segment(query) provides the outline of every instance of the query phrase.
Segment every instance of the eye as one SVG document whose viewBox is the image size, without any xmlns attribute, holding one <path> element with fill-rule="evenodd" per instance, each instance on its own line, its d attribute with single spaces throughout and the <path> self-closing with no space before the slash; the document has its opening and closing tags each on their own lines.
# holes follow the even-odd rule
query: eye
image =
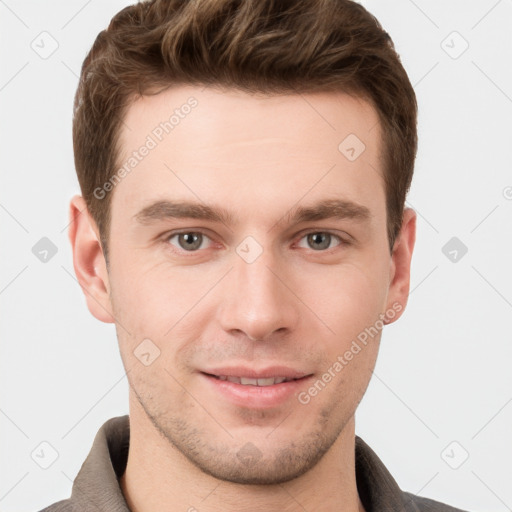
<svg viewBox="0 0 512 512">
<path fill-rule="evenodd" d="M 312 232 L 305 235 L 301 240 L 301 241 L 305 239 L 308 245 L 309 246 L 305 248 L 311 248 L 316 251 L 320 251 L 325 250 L 344 243 L 344 240 L 340 237 L 331 233 L 327 232 Z M 333 246 L 331 246 L 331 242 L 336 241 L 338 242 Z M 299 241 L 299 247 L 304 247 Z"/>
<path fill-rule="evenodd" d="M 183 232 L 173 234 L 167 237 L 166 241 L 178 248 L 189 252 L 193 252 L 199 249 L 205 249 L 204 244 L 207 240 L 211 240 L 205 234 L 198 232 Z M 176 238 L 177 244 L 172 241 Z"/>
</svg>

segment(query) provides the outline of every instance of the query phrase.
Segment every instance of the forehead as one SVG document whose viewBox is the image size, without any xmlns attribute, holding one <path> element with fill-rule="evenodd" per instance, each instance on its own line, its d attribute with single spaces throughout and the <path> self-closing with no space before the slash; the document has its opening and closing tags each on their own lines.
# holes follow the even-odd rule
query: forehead
<svg viewBox="0 0 512 512">
<path fill-rule="evenodd" d="M 375 201 L 375 195 L 383 196 L 383 183 L 381 173 L 381 132 L 377 113 L 369 103 L 362 99 L 342 93 L 327 92 L 304 94 L 273 95 L 251 94 L 232 89 L 224 90 L 186 85 L 174 87 L 156 95 L 140 97 L 129 106 L 120 134 L 119 168 L 124 167 L 126 177 L 115 187 L 115 196 L 122 197 L 124 203 L 139 209 L 150 201 L 160 198 L 198 199 L 212 204 L 229 203 L 239 207 L 260 207 L 264 204 L 280 204 L 289 208 L 306 194 L 312 199 L 327 193 L 344 195 L 361 203 Z M 260 202 L 252 202 L 256 196 Z"/>
<path fill-rule="evenodd" d="M 363 142 L 375 142 L 380 133 L 378 116 L 374 108 L 363 98 L 341 92 L 320 92 L 314 93 L 269 95 L 261 93 L 250 93 L 234 89 L 181 85 L 172 87 L 156 95 L 138 97 L 130 103 L 120 130 L 120 138 L 124 149 L 130 149 L 142 142 L 141 135 L 151 136 L 157 143 L 171 139 L 183 142 L 197 150 L 208 145 L 223 146 L 237 142 L 250 144 L 250 138 L 257 138 L 260 143 L 268 139 L 284 138 L 299 139 L 320 132 L 326 144 L 337 149 L 337 145 L 347 134 L 354 134 Z"/>
</svg>

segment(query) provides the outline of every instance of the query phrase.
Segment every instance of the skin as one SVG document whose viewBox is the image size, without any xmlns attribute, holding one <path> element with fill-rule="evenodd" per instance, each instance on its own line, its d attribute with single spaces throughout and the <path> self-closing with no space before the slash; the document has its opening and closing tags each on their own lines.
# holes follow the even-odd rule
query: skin
<svg viewBox="0 0 512 512">
<path fill-rule="evenodd" d="M 416 213 L 406 208 L 399 236 L 391 254 L 386 235 L 385 191 L 382 173 L 380 125 L 376 111 L 366 101 L 340 93 L 275 96 L 251 95 L 238 91 L 182 86 L 134 102 L 127 112 L 121 138 L 124 162 L 146 139 L 153 129 L 192 95 L 199 103 L 111 192 L 110 266 L 107 270 L 96 227 L 81 196 L 72 197 L 70 234 L 75 271 L 86 297 L 89 311 L 102 322 L 115 322 L 120 351 L 130 385 L 130 447 L 127 470 L 119 482 L 132 511 L 168 510 L 235 511 L 360 511 L 364 509 L 357 492 L 354 461 L 355 433 L 354 413 L 367 388 L 376 360 L 382 331 L 375 335 L 307 405 L 294 396 L 278 407 L 263 409 L 236 405 L 217 393 L 198 371 L 216 366 L 240 364 L 257 369 L 281 363 L 320 378 L 350 347 L 353 340 L 392 308 L 397 313 L 384 323 L 396 321 L 405 310 L 410 282 L 410 264 L 415 241 Z M 155 200 L 187 200 L 224 208 L 233 214 L 233 223 L 187 218 L 169 218 L 142 225 L 133 216 Z M 340 197 L 366 207 L 371 214 L 367 221 L 331 218 L 290 224 L 285 216 L 292 208 Z M 351 163 L 337 147 L 352 132 L 366 145 L 366 150 Z M 161 353 L 149 366 L 144 365 L 133 353 L 144 339 L 150 339 Z M 253 236 L 263 251 L 251 264 L 235 251 L 247 236 Z M 187 251 L 183 238 L 170 236 L 177 230 L 204 233 L 200 248 Z M 260 456 L 256 463 L 244 464 L 236 454 L 250 441 Z M 322 232 L 333 236 L 322 246 Z"/>
</svg>

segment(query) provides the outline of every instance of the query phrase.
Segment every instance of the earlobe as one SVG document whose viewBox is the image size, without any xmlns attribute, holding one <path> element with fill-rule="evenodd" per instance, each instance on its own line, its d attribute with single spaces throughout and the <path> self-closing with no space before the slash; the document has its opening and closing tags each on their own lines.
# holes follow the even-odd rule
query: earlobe
<svg viewBox="0 0 512 512">
<path fill-rule="evenodd" d="M 108 272 L 96 225 L 89 213 L 84 198 L 76 194 L 70 201 L 69 216 L 70 223 L 68 233 L 72 248 L 73 256 L 73 264 L 76 276 L 84 293 L 89 311 L 99 320 L 108 323 L 114 323 L 114 318 L 110 298 L 110 288 Z"/>
<path fill-rule="evenodd" d="M 390 280 L 388 297 L 387 302 L 387 310 L 394 310 L 393 318 L 385 321 L 385 324 L 391 324 L 399 318 L 405 309 L 408 298 L 410 286 L 410 272 L 412 256 L 414 248 L 416 235 L 416 212 L 411 208 L 406 208 L 404 211 L 401 229 L 394 246 L 391 258 Z"/>
</svg>

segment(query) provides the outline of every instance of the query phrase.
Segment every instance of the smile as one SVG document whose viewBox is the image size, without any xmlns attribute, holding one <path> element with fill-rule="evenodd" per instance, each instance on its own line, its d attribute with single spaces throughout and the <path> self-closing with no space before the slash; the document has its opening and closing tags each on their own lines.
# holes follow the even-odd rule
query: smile
<svg viewBox="0 0 512 512">
<path fill-rule="evenodd" d="M 259 378 L 250 378 L 244 377 L 216 375 L 211 375 L 220 380 L 227 381 L 244 385 L 261 386 L 269 386 L 298 379 L 283 377 L 277 376 L 279 377 Z"/>
</svg>

